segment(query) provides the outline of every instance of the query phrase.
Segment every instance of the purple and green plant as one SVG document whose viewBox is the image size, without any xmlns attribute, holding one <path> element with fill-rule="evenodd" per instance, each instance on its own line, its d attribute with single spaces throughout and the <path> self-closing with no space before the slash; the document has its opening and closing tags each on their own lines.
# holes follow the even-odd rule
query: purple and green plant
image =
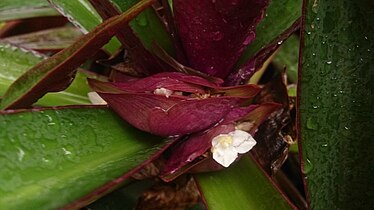
<svg viewBox="0 0 374 210">
<path fill-rule="evenodd" d="M 372 122 L 370 90 L 372 86 L 371 75 L 374 31 L 370 24 L 371 10 L 374 6 L 370 1 L 353 2 L 345 0 L 344 7 L 337 3 L 305 0 L 303 4 L 297 0 L 159 0 L 82 0 L 72 1 L 50 0 L 33 0 L 28 3 L 29 8 L 22 7 L 21 1 L 5 1 L 0 4 L 0 21 L 10 21 L 0 25 L 0 209 L 134 209 L 162 208 L 173 209 L 197 208 L 214 209 L 363 209 L 370 206 L 373 199 L 371 176 Z M 58 14 L 55 9 L 81 31 L 81 35 L 69 25 L 25 34 L 17 32 L 17 24 L 24 24 L 23 18 L 46 18 Z M 288 148 L 297 142 L 299 146 L 299 160 Z M 106 105 L 87 105 L 90 97 Z M 297 101 L 287 88 L 297 86 Z M 257 84 L 247 84 L 253 75 L 259 78 Z M 296 54 L 300 46 L 298 77 Z M 287 45 L 279 48 L 285 40 Z"/>
</svg>

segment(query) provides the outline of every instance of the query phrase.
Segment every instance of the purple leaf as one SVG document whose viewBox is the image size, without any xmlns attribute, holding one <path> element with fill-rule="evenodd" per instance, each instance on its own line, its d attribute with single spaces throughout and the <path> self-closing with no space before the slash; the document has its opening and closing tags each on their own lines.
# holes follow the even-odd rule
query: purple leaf
<svg viewBox="0 0 374 210">
<path fill-rule="evenodd" d="M 255 37 L 255 27 L 262 18 L 265 8 L 269 0 L 187 0 L 174 0 L 174 12 L 176 24 L 183 46 L 186 52 L 188 61 L 192 67 L 213 76 L 224 78 L 229 74 L 245 47 L 253 41 Z"/>
<path fill-rule="evenodd" d="M 224 118 L 233 108 L 238 107 L 244 102 L 253 98 L 260 90 L 257 86 L 249 85 L 233 87 L 220 87 L 216 84 L 202 78 L 195 76 L 186 75 L 179 73 L 161 73 L 146 78 L 122 83 L 106 83 L 93 80 L 89 80 L 90 86 L 124 119 L 139 129 L 161 136 L 166 136 L 183 135 L 200 131 L 210 127 Z M 168 95 L 161 92 L 165 90 Z M 160 95 L 157 91 L 161 91 Z"/>
<path fill-rule="evenodd" d="M 253 135 L 260 124 L 266 120 L 272 113 L 280 107 L 280 104 L 270 103 L 259 105 L 252 105 L 245 107 L 236 108 L 229 112 L 222 121 L 216 126 L 204 132 L 193 134 L 180 144 L 175 146 L 172 149 L 170 158 L 167 160 L 162 172 L 161 177 L 164 181 L 170 181 L 187 170 L 188 170 L 193 166 L 197 166 L 201 159 L 196 159 L 208 151 L 211 147 L 211 140 L 216 136 L 220 134 L 225 134 L 235 130 L 235 126 L 236 126 L 244 121 L 250 122 L 252 126 L 249 131 Z"/>
<path fill-rule="evenodd" d="M 272 42 L 265 46 L 245 63 L 239 67 L 239 69 L 235 71 L 230 73 L 225 81 L 225 85 L 230 86 L 238 85 L 243 84 L 248 81 L 255 72 L 260 69 L 265 62 L 279 47 L 281 42 L 285 40 L 298 29 L 300 28 L 301 19 L 298 19 L 295 23 L 291 25 L 288 29 L 281 34 L 274 40 Z"/>
</svg>

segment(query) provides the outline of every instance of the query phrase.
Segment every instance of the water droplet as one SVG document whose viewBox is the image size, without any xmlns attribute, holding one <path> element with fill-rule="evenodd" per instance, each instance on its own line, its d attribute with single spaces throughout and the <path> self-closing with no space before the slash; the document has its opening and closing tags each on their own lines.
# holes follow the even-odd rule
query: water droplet
<svg viewBox="0 0 374 210">
<path fill-rule="evenodd" d="M 311 130 L 317 130 L 318 128 L 318 126 L 317 119 L 313 117 L 309 117 L 311 118 L 308 118 L 306 123 L 306 127 Z"/>
<path fill-rule="evenodd" d="M 332 64 L 332 61 L 328 61 L 326 62 L 328 65 Z"/>
<path fill-rule="evenodd" d="M 322 146 L 320 147 L 328 147 L 328 143 L 324 143 L 320 145 Z"/>
<path fill-rule="evenodd" d="M 316 53 L 312 53 L 313 56 L 316 56 Z"/>
<path fill-rule="evenodd" d="M 279 45 L 281 45 L 283 42 L 283 40 L 282 40 L 277 43 Z"/>
<path fill-rule="evenodd" d="M 148 22 L 146 18 L 142 16 L 138 16 L 136 19 L 137 24 L 141 26 L 147 26 Z"/>
<path fill-rule="evenodd" d="M 345 130 L 349 130 L 349 127 L 345 126 L 344 127 Z"/>
<path fill-rule="evenodd" d="M 309 31 L 306 33 L 309 35 L 312 33 Z"/>
<path fill-rule="evenodd" d="M 223 39 L 224 35 L 222 32 L 218 31 L 214 32 L 213 32 L 212 36 L 213 34 L 212 38 L 214 41 L 218 41 Z"/>
<path fill-rule="evenodd" d="M 310 173 L 313 169 L 313 165 L 309 159 L 307 157 L 306 160 L 304 162 L 303 169 L 303 173 L 306 174 Z"/>
</svg>

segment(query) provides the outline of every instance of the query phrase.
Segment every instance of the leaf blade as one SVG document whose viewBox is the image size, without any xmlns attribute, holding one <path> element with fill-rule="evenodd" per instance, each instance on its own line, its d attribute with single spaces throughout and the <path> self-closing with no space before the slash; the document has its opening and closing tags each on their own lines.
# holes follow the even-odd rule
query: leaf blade
<svg viewBox="0 0 374 210">
<path fill-rule="evenodd" d="M 195 176 L 198 185 L 206 203 L 209 209 L 258 209 L 292 209 L 290 205 L 285 198 L 278 191 L 250 157 L 244 155 L 239 162 L 222 171 L 211 173 L 203 173 Z M 271 197 L 270 201 L 267 196 Z"/>
<path fill-rule="evenodd" d="M 103 45 L 109 41 L 111 37 L 117 33 L 121 26 L 126 24 L 144 9 L 152 4 L 154 0 L 143 0 L 129 10 L 119 16 L 109 19 L 97 27 L 91 32 L 83 36 L 75 42 L 75 44 L 61 51 L 50 58 L 42 61 L 28 71 L 19 78 L 10 86 L 0 104 L 0 109 L 6 109 L 20 107 L 25 107 L 29 106 L 42 96 L 49 91 L 54 91 L 64 89 L 71 80 L 71 75 L 75 70 L 81 64 L 89 57 L 95 54 Z M 89 43 L 95 43 L 95 45 L 89 45 Z"/>
<path fill-rule="evenodd" d="M 49 7 L 49 5 L 46 1 L 42 0 L 31 0 L 27 1 L 17 0 L 2 0 L 0 3 L 0 21 L 6 21 L 15 19 L 28 18 L 44 16 L 55 16 L 59 15 L 54 9 Z"/>
<path fill-rule="evenodd" d="M 374 148 L 372 141 L 373 127 L 372 96 L 369 90 L 373 90 L 372 74 L 370 70 L 374 64 L 372 50 L 374 46 L 372 41 L 374 32 L 370 22 L 374 17 L 372 12 L 374 5 L 372 1 L 347 1 L 337 3 L 329 1 L 320 1 L 316 3 L 312 1 L 305 1 L 304 9 L 305 15 L 303 24 L 301 49 L 302 55 L 300 59 L 298 95 L 298 128 L 300 139 L 299 147 L 302 152 L 302 168 L 305 174 L 311 209 L 364 209 L 373 205 L 374 195 L 372 188 L 373 184 L 373 170 L 371 166 L 374 160 L 371 152 Z"/>
<path fill-rule="evenodd" d="M 59 208 L 89 193 L 103 185 L 121 176 L 131 170 L 154 154 L 161 150 L 165 142 L 161 144 L 160 139 L 137 130 L 125 123 L 109 110 L 102 107 L 96 108 L 78 107 L 76 108 L 54 109 L 30 112 L 8 113 L 0 115 L 1 121 L 0 127 L 8 131 L 1 133 L 0 144 L 1 148 L 0 163 L 2 167 L 0 174 L 2 184 L 0 188 L 0 204 L 7 209 L 26 209 L 32 207 L 38 209 L 52 209 Z M 76 203 L 75 207 L 84 203 Z"/>
</svg>

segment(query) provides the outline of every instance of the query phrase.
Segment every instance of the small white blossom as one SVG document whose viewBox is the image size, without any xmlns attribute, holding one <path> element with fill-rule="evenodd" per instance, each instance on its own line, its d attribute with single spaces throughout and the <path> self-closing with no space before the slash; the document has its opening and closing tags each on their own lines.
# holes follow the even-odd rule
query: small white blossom
<svg viewBox="0 0 374 210">
<path fill-rule="evenodd" d="M 164 88 L 159 88 L 155 89 L 153 93 L 157 95 L 165 95 L 166 97 L 167 98 L 174 93 L 174 91 Z"/>
<path fill-rule="evenodd" d="M 232 163 L 233 163 L 238 156 L 238 153 L 243 154 L 251 150 L 255 146 L 256 142 L 250 134 L 244 131 L 240 130 L 236 130 L 226 134 L 221 134 L 217 136 L 212 139 L 212 146 L 211 151 L 213 154 L 213 159 L 223 166 L 228 167 Z"/>
<path fill-rule="evenodd" d="M 108 103 L 103 99 L 95 92 L 90 92 L 87 94 L 89 99 L 92 104 L 97 105 L 105 105 Z"/>
</svg>

